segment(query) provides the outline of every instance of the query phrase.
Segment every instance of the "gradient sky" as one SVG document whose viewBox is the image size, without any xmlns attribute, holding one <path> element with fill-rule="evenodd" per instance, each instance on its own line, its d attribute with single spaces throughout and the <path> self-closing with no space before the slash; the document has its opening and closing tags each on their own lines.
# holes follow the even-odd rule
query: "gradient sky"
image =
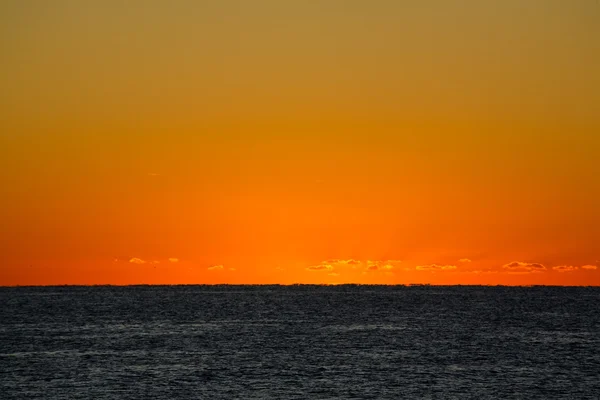
<svg viewBox="0 0 600 400">
<path fill-rule="evenodd" d="M 328 283 L 537 284 L 600 285 L 600 39 L 600 3 L 595 0 L 412 1 L 378 0 L 283 1 L 279 0 L 69 1 L 2 0 L 0 10 L 0 285 L 61 284 L 208 283 Z"/>
</svg>

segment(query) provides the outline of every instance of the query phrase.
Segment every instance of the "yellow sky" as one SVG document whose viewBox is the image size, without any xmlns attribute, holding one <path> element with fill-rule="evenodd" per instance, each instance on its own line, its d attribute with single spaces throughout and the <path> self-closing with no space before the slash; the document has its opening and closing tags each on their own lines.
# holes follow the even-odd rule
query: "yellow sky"
<svg viewBox="0 0 600 400">
<path fill-rule="evenodd" d="M 5 0 L 0 5 L 0 285 L 84 283 L 313 283 L 356 282 L 371 283 L 600 284 L 600 250 L 600 163 L 600 4 L 595 0 L 415 1 L 372 0 L 284 1 L 65 1 Z"/>
</svg>

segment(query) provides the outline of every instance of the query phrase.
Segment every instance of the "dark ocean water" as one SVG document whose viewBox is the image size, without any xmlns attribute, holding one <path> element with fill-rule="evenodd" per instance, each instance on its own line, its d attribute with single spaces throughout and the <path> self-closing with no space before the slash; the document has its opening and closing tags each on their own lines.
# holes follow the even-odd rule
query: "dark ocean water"
<svg viewBox="0 0 600 400">
<path fill-rule="evenodd" d="M 0 288 L 0 398 L 7 399 L 357 399 L 436 398 L 461 399 L 600 399 L 600 288 L 414 287 L 344 286 L 245 287 L 233 286 L 167 286 L 159 287 L 82 287 Z"/>
</svg>

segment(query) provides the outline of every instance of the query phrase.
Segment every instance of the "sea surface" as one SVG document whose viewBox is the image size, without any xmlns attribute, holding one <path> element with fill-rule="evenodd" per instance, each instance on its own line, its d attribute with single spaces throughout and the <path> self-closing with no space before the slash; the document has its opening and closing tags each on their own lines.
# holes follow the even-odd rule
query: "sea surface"
<svg viewBox="0 0 600 400">
<path fill-rule="evenodd" d="M 600 288 L 523 287 L 351 286 L 223 286 L 41 287 L 0 288 L 0 399 L 419 399 L 600 399 Z"/>
</svg>

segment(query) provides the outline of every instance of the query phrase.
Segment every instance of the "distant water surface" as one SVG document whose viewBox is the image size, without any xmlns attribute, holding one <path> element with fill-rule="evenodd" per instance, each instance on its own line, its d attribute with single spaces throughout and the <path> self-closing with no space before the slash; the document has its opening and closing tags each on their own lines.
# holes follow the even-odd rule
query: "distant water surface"
<svg viewBox="0 0 600 400">
<path fill-rule="evenodd" d="M 533 287 L 529 288 L 483 287 L 287 286 L 141 286 L 133 287 L 40 287 L 0 288 L 0 399 L 391 399 L 404 398 L 493 399 L 600 399 L 600 288 Z"/>
</svg>

